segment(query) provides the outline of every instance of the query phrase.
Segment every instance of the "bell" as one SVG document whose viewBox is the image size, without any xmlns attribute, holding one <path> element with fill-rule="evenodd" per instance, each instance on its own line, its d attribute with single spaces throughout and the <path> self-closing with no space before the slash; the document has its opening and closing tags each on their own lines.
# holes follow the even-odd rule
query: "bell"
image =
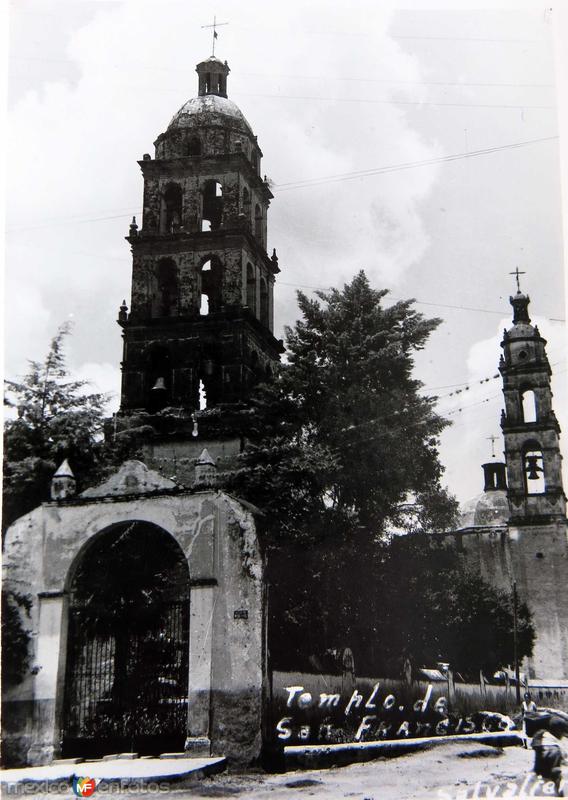
<svg viewBox="0 0 568 800">
<path fill-rule="evenodd" d="M 538 466 L 539 456 L 527 456 L 526 463 L 527 476 L 529 480 L 539 480 L 539 473 L 543 472 L 542 468 Z"/>
<path fill-rule="evenodd" d="M 166 387 L 164 378 L 162 377 L 158 377 L 154 385 L 151 390 L 152 391 L 166 391 Z"/>
</svg>

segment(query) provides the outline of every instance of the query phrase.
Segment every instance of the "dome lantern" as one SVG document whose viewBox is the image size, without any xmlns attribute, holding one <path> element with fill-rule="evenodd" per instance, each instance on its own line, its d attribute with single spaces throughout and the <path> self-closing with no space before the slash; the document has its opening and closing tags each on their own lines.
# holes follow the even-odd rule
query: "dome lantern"
<svg viewBox="0 0 568 800">
<path fill-rule="evenodd" d="M 198 76 L 198 92 L 199 96 L 214 95 L 227 98 L 227 77 L 230 71 L 228 64 L 219 60 L 214 56 L 212 56 L 196 65 L 196 69 Z"/>
</svg>

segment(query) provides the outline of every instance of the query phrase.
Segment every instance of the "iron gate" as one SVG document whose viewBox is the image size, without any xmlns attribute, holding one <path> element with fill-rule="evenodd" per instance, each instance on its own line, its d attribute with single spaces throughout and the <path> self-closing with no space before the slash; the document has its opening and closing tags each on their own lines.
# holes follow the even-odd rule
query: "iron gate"
<svg viewBox="0 0 568 800">
<path fill-rule="evenodd" d="M 144 630 L 137 629 L 136 625 L 119 625 L 120 629 L 92 632 L 86 635 L 82 619 L 83 607 L 70 608 L 68 650 L 62 750 L 63 757 L 79 756 L 95 758 L 112 753 L 129 752 L 150 755 L 183 750 L 187 725 L 189 650 L 189 601 L 163 603 L 151 625 Z"/>
</svg>

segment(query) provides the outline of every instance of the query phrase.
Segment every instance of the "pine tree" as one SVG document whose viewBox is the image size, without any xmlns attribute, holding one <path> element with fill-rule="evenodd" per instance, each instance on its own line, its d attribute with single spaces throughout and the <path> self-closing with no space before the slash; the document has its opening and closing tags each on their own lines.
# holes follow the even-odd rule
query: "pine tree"
<svg viewBox="0 0 568 800">
<path fill-rule="evenodd" d="M 43 362 L 29 361 L 29 372 L 20 381 L 6 380 L 5 404 L 16 411 L 17 417 L 5 422 L 4 443 L 3 525 L 4 529 L 14 520 L 49 498 L 50 482 L 54 472 L 63 460 L 67 459 L 83 486 L 95 475 L 102 450 L 102 433 L 104 410 L 107 399 L 103 393 L 87 393 L 88 382 L 70 379 L 63 348 L 65 338 L 70 332 L 70 326 L 66 324 L 60 327 Z"/>
</svg>

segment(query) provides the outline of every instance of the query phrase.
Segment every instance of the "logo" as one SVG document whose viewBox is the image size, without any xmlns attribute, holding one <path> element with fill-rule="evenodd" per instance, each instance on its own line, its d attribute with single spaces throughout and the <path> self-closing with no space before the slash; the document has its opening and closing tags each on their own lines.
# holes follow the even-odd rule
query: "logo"
<svg viewBox="0 0 568 800">
<path fill-rule="evenodd" d="M 94 778 L 73 776 L 73 791 L 77 797 L 89 797 L 93 795 L 96 789 L 96 782 Z"/>
</svg>

